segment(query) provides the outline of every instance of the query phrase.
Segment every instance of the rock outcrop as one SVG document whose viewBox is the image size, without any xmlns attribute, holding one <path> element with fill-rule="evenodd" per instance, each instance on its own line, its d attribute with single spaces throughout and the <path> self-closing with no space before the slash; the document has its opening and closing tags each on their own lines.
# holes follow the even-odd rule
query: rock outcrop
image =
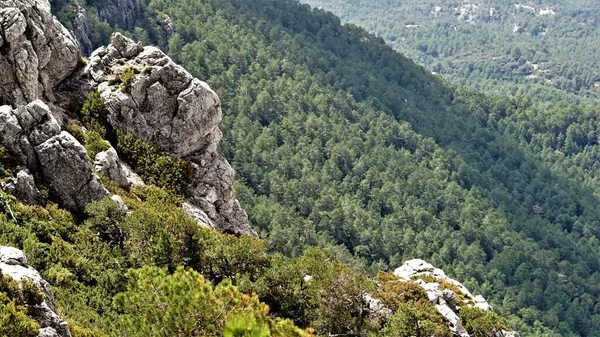
<svg viewBox="0 0 600 337">
<path fill-rule="evenodd" d="M 28 204 L 33 205 L 45 205 L 45 200 L 36 186 L 34 178 L 27 169 L 23 169 L 18 172 L 15 178 L 8 181 L 2 188 L 5 191 L 13 195 L 18 199 Z"/>
<path fill-rule="evenodd" d="M 14 106 L 23 105 L 38 99 L 44 98 L 54 102 L 53 89 L 73 72 L 77 66 L 79 55 L 79 50 L 76 42 L 70 34 L 50 13 L 50 6 L 48 0 L 0 0 L 0 68 L 2 72 L 0 79 L 0 104 L 8 104 Z"/>
<path fill-rule="evenodd" d="M 470 337 L 463 325 L 458 315 L 458 310 L 461 306 L 470 305 L 475 306 L 486 311 L 492 311 L 491 307 L 481 295 L 473 296 L 467 288 L 459 282 L 447 276 L 444 271 L 438 268 L 434 268 L 431 264 L 419 259 L 413 259 L 406 262 L 394 271 L 395 275 L 407 281 L 412 280 L 426 291 L 429 301 L 435 306 L 437 310 L 446 320 L 450 329 L 454 335 L 464 337 Z M 459 289 L 461 297 L 465 298 L 464 303 L 458 302 L 457 295 L 454 291 L 442 288 L 439 282 L 427 282 L 416 278 L 423 275 L 430 276 L 442 282 L 447 282 Z"/>
<path fill-rule="evenodd" d="M 70 134 L 61 130 L 58 120 L 47 105 L 41 101 L 37 100 L 25 106 L 20 106 L 14 109 L 9 106 L 0 106 L 0 144 L 8 149 L 17 156 L 21 165 L 41 173 L 51 191 L 56 197 L 62 206 L 72 211 L 81 212 L 87 203 L 106 197 L 108 193 L 96 176 L 92 174 L 92 166 L 89 162 L 85 148 Z M 32 186 L 26 188 L 32 190 L 22 201 L 35 200 L 35 182 L 23 176 L 24 183 Z M 17 187 L 19 183 L 19 177 L 17 177 Z"/>
<path fill-rule="evenodd" d="M 92 201 L 99 200 L 109 195 L 108 191 L 104 188 L 97 176 L 92 174 L 92 167 L 85 149 L 72 135 L 64 131 L 34 148 L 37 154 L 39 159 L 43 175 L 52 190 L 58 199 L 62 207 L 72 211 L 81 212 L 84 210 L 86 204 Z"/>
<path fill-rule="evenodd" d="M 40 275 L 36 270 L 27 265 L 27 259 L 24 253 L 16 248 L 0 246 L 0 270 L 2 274 L 7 275 L 17 281 L 27 278 L 33 282 L 44 295 L 45 299 L 41 304 L 34 307 L 32 311 L 32 318 L 40 324 L 41 329 L 39 335 L 41 337 L 70 337 L 70 334 L 67 322 L 63 321 L 56 313 L 56 305 L 54 301 L 54 296 L 50 286 Z"/>
<path fill-rule="evenodd" d="M 216 152 L 222 134 L 218 126 L 222 116 L 220 100 L 207 84 L 195 78 L 184 69 L 176 64 L 160 50 L 154 47 L 145 47 L 117 33 L 113 35 L 111 43 L 108 47 L 98 49 L 91 55 L 89 63 L 84 72 L 93 87 L 97 89 L 105 103 L 108 111 L 108 119 L 112 127 L 126 131 L 151 144 L 175 157 L 179 157 L 189 161 L 193 169 L 193 182 L 186 191 L 189 203 L 208 216 L 209 221 L 198 221 L 203 225 L 207 225 L 228 233 L 256 235 L 250 228 L 247 216 L 235 198 L 233 188 L 234 171 L 226 160 Z M 195 218 L 206 218 L 202 215 Z M 196 210 L 191 213 L 199 214 Z"/>
<path fill-rule="evenodd" d="M 144 185 L 143 180 L 124 163 L 119 158 L 115 149 L 111 147 L 111 148 L 96 155 L 94 162 L 96 172 L 100 172 L 106 175 L 110 179 L 117 183 L 121 187 L 125 188 L 137 185 Z"/>
</svg>

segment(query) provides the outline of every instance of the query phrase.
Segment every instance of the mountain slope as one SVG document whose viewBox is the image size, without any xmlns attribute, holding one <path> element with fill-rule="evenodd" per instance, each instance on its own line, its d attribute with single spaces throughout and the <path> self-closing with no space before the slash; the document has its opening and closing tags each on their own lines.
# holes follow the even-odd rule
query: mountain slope
<svg viewBox="0 0 600 337">
<path fill-rule="evenodd" d="M 526 102 L 487 98 L 455 89 L 385 46 L 382 41 L 355 27 L 342 27 L 335 16 L 287 1 L 149 2 L 146 10 L 171 17 L 175 33 L 169 41 L 169 54 L 196 75 L 206 79 L 225 101 L 223 154 L 231 161 L 240 178 L 237 194 L 256 228 L 269 238 L 271 249 L 295 256 L 307 245 L 344 245 L 358 259 L 374 269 L 396 265 L 405 258 L 426 257 L 482 291 L 502 313 L 511 314 L 512 323 L 528 334 L 545 333 L 544 325 L 564 334 L 575 332 L 583 336 L 598 331 L 595 288 L 598 271 L 598 201 L 581 177 L 540 158 L 536 148 L 529 148 L 530 138 L 520 124 L 504 125 L 505 117 L 518 118 L 537 113 Z"/>
<path fill-rule="evenodd" d="M 342 21 L 357 24 L 385 39 L 393 48 L 407 55 L 430 70 L 443 75 L 454 82 L 482 92 L 505 95 L 519 95 L 531 97 L 542 102 L 566 100 L 575 101 L 597 100 L 599 93 L 597 53 L 600 43 L 598 34 L 600 6 L 595 1 L 555 1 L 519 2 L 499 0 L 480 2 L 434 1 L 360 1 L 337 0 L 331 1 L 307 0 L 302 2 L 331 11 L 340 16 Z"/>
<path fill-rule="evenodd" d="M 48 1 L 1 0 L 0 63 L 7 66 L 0 97 L 0 139 L 0 335 L 41 337 L 140 336 L 363 336 L 376 335 L 390 336 L 515 335 L 481 296 L 474 296 L 459 282 L 446 276 L 444 272 L 421 260 L 410 260 L 393 274 L 381 273 L 371 280 L 359 266 L 350 267 L 344 249 L 306 247 L 301 256 L 293 258 L 267 252 L 266 245 L 248 228 L 247 218 L 232 192 L 233 170 L 216 149 L 222 135 L 218 127 L 221 117 L 221 101 L 205 82 L 196 79 L 157 48 L 136 43 L 115 32 L 109 45 L 96 50 L 88 61 L 81 58 L 70 34 L 50 15 Z M 70 68 L 49 66 L 62 61 Z"/>
</svg>

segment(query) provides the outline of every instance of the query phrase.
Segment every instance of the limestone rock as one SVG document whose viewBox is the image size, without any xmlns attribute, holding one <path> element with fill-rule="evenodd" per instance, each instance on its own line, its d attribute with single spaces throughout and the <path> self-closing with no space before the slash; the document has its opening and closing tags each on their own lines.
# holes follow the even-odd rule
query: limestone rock
<svg viewBox="0 0 600 337">
<path fill-rule="evenodd" d="M 32 205 L 44 205 L 45 201 L 37 187 L 35 183 L 34 178 L 27 169 L 23 169 L 17 173 L 16 179 L 14 179 L 6 184 L 3 189 L 25 203 Z"/>
<path fill-rule="evenodd" d="M 201 222 L 225 232 L 240 235 L 244 234 L 256 236 L 249 225 L 247 214 L 242 210 L 234 195 L 233 186 L 234 171 L 226 160 L 216 152 L 222 134 L 218 126 L 222 116 L 220 100 L 207 84 L 195 78 L 184 69 L 176 64 L 160 50 L 154 47 L 145 47 L 117 33 L 113 35 L 110 45 L 93 52 L 83 75 L 88 77 L 92 87 L 97 88 L 108 110 L 108 120 L 114 128 L 125 130 L 175 157 L 180 157 L 189 161 L 193 168 L 193 182 L 187 190 L 188 204 L 194 206 L 203 212 L 191 211 L 192 216 Z M 127 90 L 122 87 L 122 74 L 132 69 L 135 73 L 134 77 L 127 85 Z M 205 220 L 204 214 L 208 216 L 209 222 Z"/>
<path fill-rule="evenodd" d="M 109 22 L 112 26 L 117 25 L 124 29 L 132 29 L 141 11 L 140 2 L 139 0 L 111 0 L 109 1 L 104 1 L 100 4 L 96 5 L 101 20 Z"/>
<path fill-rule="evenodd" d="M 442 289 L 439 283 L 435 282 L 426 282 L 420 279 L 413 280 L 414 282 L 422 287 L 427 294 L 429 300 L 446 320 L 450 329 L 456 336 L 469 337 L 458 316 L 459 308 L 466 305 L 477 307 L 486 311 L 492 311 L 491 307 L 481 295 L 473 296 L 469 290 L 459 282 L 447 276 L 443 270 L 434 267 L 430 264 L 420 259 L 407 260 L 402 266 L 393 271 L 395 275 L 407 281 L 412 279 L 420 275 L 428 275 L 449 283 L 457 287 L 468 303 L 457 303 L 457 293 L 449 289 Z"/>
<path fill-rule="evenodd" d="M 92 34 L 90 24 L 87 18 L 85 8 L 80 8 L 79 12 L 76 17 L 74 23 L 74 29 L 73 34 L 76 38 L 79 46 L 80 51 L 82 55 L 89 55 L 93 50 L 93 46 L 90 38 Z"/>
<path fill-rule="evenodd" d="M 196 222 L 202 226 L 213 229 L 216 227 L 212 221 L 204 211 L 198 207 L 186 202 L 182 206 L 185 212 L 193 218 Z"/>
<path fill-rule="evenodd" d="M 38 156 L 43 174 L 52 191 L 58 199 L 61 206 L 69 210 L 77 212 L 82 212 L 86 204 L 92 201 L 99 200 L 108 195 L 108 191 L 103 187 L 97 176 L 92 174 L 92 166 L 88 160 L 87 153 L 84 147 L 71 135 L 64 131 L 34 148 Z"/>
<path fill-rule="evenodd" d="M 120 187 L 127 187 L 144 184 L 141 178 L 130 169 L 125 163 L 121 162 L 115 149 L 111 147 L 111 148 L 96 155 L 94 163 L 96 172 L 102 172 L 110 179 L 116 182 Z"/>
<path fill-rule="evenodd" d="M 8 149 L 18 157 L 21 165 L 25 166 L 32 170 L 37 170 L 38 166 L 37 158 L 33 147 L 42 143 L 60 132 L 60 125 L 48 106 L 40 100 L 36 100 L 25 106 L 20 106 L 14 109 L 9 106 L 0 106 L 0 144 Z"/>
<path fill-rule="evenodd" d="M 100 93 L 106 104 L 109 114 L 108 118 L 113 127 L 127 131 L 167 152 L 179 157 L 186 156 L 207 148 L 214 151 L 221 136 L 218 125 L 221 119 L 220 101 L 216 94 L 205 83 L 193 78 L 188 72 L 174 63 L 158 49 L 153 47 L 146 47 L 127 39 L 118 33 L 113 35 L 112 42 L 106 49 L 100 49 L 94 52 L 85 71 L 97 85 Z M 130 84 L 130 91 L 125 93 L 120 90 L 121 82 L 115 79 L 127 69 L 132 69 L 138 73 Z M 123 65 L 114 64 L 119 60 Z"/>
<path fill-rule="evenodd" d="M 388 318 L 393 315 L 393 311 L 386 307 L 384 303 L 381 301 L 372 297 L 369 293 L 363 295 L 363 300 L 367 307 L 368 308 L 370 317 L 374 319 L 383 318 Z"/>
<path fill-rule="evenodd" d="M 56 306 L 53 293 L 50 286 L 40 275 L 36 270 L 27 265 L 27 260 L 23 252 L 17 249 L 10 247 L 0 246 L 0 270 L 2 274 L 7 275 L 17 281 L 27 278 L 31 280 L 45 296 L 45 300 L 41 305 L 35 306 L 31 312 L 31 317 L 40 324 L 41 328 L 39 335 L 41 337 L 70 337 L 68 324 L 59 317 L 56 313 Z"/>
<path fill-rule="evenodd" d="M 0 104 L 23 105 L 36 99 L 45 98 L 53 102 L 53 88 L 73 73 L 77 66 L 79 52 L 76 42 L 67 30 L 52 16 L 48 0 L 0 0 L 0 68 L 2 72 L 0 79 Z"/>
</svg>

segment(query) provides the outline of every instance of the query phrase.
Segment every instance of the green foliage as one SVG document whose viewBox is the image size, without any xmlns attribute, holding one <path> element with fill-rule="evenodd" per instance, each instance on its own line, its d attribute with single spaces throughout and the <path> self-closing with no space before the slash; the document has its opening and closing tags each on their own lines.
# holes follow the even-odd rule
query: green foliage
<svg viewBox="0 0 600 337">
<path fill-rule="evenodd" d="M 16 165 L 16 162 L 13 156 L 9 153 L 7 149 L 1 146 L 0 147 L 0 179 L 6 177 L 10 176 L 14 173 L 12 172 Z"/>
<path fill-rule="evenodd" d="M 130 66 L 125 68 L 119 76 L 119 80 L 121 81 L 120 87 L 119 87 L 122 92 L 127 92 L 128 94 L 131 90 L 131 85 L 132 83 L 135 79 L 135 75 L 134 68 Z"/>
<path fill-rule="evenodd" d="M 508 329 L 506 320 L 495 313 L 491 312 L 487 312 L 475 307 L 464 306 L 459 309 L 459 316 L 465 328 L 470 335 L 476 337 L 486 337 L 494 335 L 499 331 Z"/>
<path fill-rule="evenodd" d="M 95 131 L 91 130 L 86 132 L 84 136 L 85 142 L 85 147 L 87 151 L 89 157 L 93 160 L 98 153 L 108 150 L 111 146 L 109 142 L 103 139 L 102 135 Z"/>
<path fill-rule="evenodd" d="M 423 303 L 428 302 L 428 296 L 424 289 L 420 286 L 412 282 L 401 280 L 393 274 L 385 273 L 380 273 L 376 276 L 375 280 L 379 285 L 377 289 L 373 294 L 374 297 L 379 299 L 389 308 L 395 311 L 402 303 L 421 302 Z"/>
<path fill-rule="evenodd" d="M 383 331 L 383 336 L 390 337 L 410 337 L 414 336 L 431 337 L 450 337 L 452 334 L 443 321 L 433 306 L 422 306 L 421 301 L 415 304 L 400 303 L 395 313 L 390 319 Z"/>
<path fill-rule="evenodd" d="M 79 125 L 74 123 L 70 123 L 65 126 L 65 131 L 69 132 L 72 136 L 76 138 L 81 144 L 85 144 L 86 143 L 85 134 L 82 127 Z"/>
<path fill-rule="evenodd" d="M 423 274 L 425 275 L 419 275 L 412 278 L 415 279 L 420 279 L 428 283 L 438 283 L 442 291 L 447 289 L 453 291 L 456 295 L 457 302 L 459 305 L 464 304 L 474 304 L 472 300 L 467 299 L 463 293 L 458 286 L 446 280 L 430 275 Z"/>
<path fill-rule="evenodd" d="M 94 90 L 88 94 L 84 102 L 81 112 L 82 120 L 84 124 L 89 131 L 94 131 L 102 137 L 106 137 L 106 132 L 108 124 L 107 116 L 108 114 L 103 100 L 98 92 Z"/>
<path fill-rule="evenodd" d="M 268 323 L 271 319 L 267 316 L 268 308 L 265 304 L 260 303 L 256 295 L 251 296 L 243 294 L 229 282 L 225 281 L 214 287 L 195 271 L 179 268 L 171 275 L 164 269 L 153 267 L 145 267 L 139 270 L 130 270 L 127 275 L 129 279 L 127 291 L 117 295 L 113 301 L 117 309 L 123 313 L 114 324 L 114 333 L 120 336 L 263 336 L 270 336 Z M 288 335 L 303 335 L 297 328 L 293 328 Z"/>
<path fill-rule="evenodd" d="M 117 131 L 117 150 L 122 157 L 131 165 L 133 170 L 139 174 L 143 178 L 146 183 L 155 185 L 161 187 L 167 188 L 174 193 L 182 195 L 189 184 L 191 180 L 192 170 L 190 164 L 184 160 L 179 158 L 174 158 L 165 153 L 160 151 L 155 147 L 129 133 L 122 131 Z"/>
<path fill-rule="evenodd" d="M 0 271 L 0 336 L 13 336 L 34 337 L 38 335 L 39 331 L 39 325 L 27 315 L 32 307 L 41 303 L 44 299 L 43 295 L 32 281 L 28 279 L 24 279 L 20 282 L 14 281 L 9 275 L 3 275 Z"/>
<path fill-rule="evenodd" d="M 600 13 L 600 7 L 597 2 L 586 0 L 548 3 L 532 2 L 519 4 L 508 0 L 495 1 L 492 7 L 461 4 L 446 0 L 438 1 L 426 1 L 417 6 L 413 3 L 400 1 L 366 0 L 304 0 L 300 2 L 331 11 L 340 16 L 343 21 L 361 26 L 385 40 L 391 46 L 430 70 L 440 74 L 454 82 L 484 93 L 525 96 L 543 104 L 561 101 L 592 101 L 598 97 L 596 69 L 600 66 L 593 50 L 600 45 L 599 37 L 594 33 L 598 26 L 596 19 Z"/>
</svg>

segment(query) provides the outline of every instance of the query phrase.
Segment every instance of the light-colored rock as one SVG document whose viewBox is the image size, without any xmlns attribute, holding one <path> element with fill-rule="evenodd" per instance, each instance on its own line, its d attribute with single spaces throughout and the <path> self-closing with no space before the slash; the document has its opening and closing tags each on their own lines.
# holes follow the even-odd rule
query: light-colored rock
<svg viewBox="0 0 600 337">
<path fill-rule="evenodd" d="M 37 187 L 34 178 L 27 169 L 23 169 L 17 173 L 16 179 L 13 179 L 4 186 L 3 190 L 13 195 L 18 199 L 28 204 L 33 205 L 44 205 L 45 201 Z"/>
<path fill-rule="evenodd" d="M 80 8 L 76 18 L 74 22 L 74 29 L 73 34 L 76 38 L 82 55 L 89 55 L 93 50 L 93 46 L 90 38 L 92 34 L 90 24 L 87 18 L 85 8 Z"/>
<path fill-rule="evenodd" d="M 4 263 L 8 265 L 27 265 L 27 260 L 26 255 L 20 250 L 14 247 L 0 246 L 0 263 Z"/>
<path fill-rule="evenodd" d="M 38 170 L 38 161 L 33 147 L 43 142 L 59 133 L 61 128 L 56 118 L 51 112 L 49 107 L 43 101 L 37 100 L 25 106 L 20 106 L 15 109 L 5 105 L 0 107 L 0 144 L 8 149 L 18 157 L 20 164 L 27 167 L 32 170 Z"/>
<path fill-rule="evenodd" d="M 482 295 L 476 295 L 474 298 L 474 300 L 475 306 L 485 311 L 489 312 L 493 311 L 493 310 L 492 306 L 488 303 Z"/>
<path fill-rule="evenodd" d="M 208 228 L 215 229 L 215 225 L 205 212 L 200 208 L 196 206 L 186 202 L 182 204 L 182 206 L 185 212 L 189 215 L 200 225 Z"/>
<path fill-rule="evenodd" d="M 8 276 L 17 281 L 28 279 L 32 281 L 44 295 L 45 299 L 40 305 L 34 306 L 30 312 L 31 317 L 39 323 L 41 328 L 39 337 L 70 337 L 68 324 L 59 317 L 56 313 L 56 306 L 53 293 L 50 286 L 40 275 L 36 270 L 27 265 L 27 260 L 23 252 L 17 249 L 10 247 L 0 246 L 0 269 L 1 273 Z"/>
<path fill-rule="evenodd" d="M 141 9 L 139 0 L 110 0 L 108 1 L 104 1 L 96 6 L 101 20 L 108 21 L 112 26 L 117 25 L 124 29 L 132 29 L 136 21 L 140 14 Z"/>
<path fill-rule="evenodd" d="M 419 285 L 426 291 L 429 301 L 434 304 L 439 313 L 445 318 L 451 331 L 457 336 L 465 337 L 469 336 L 458 317 L 458 313 L 461 306 L 473 306 L 489 312 L 492 308 L 481 295 L 473 296 L 469 290 L 459 282 L 447 276 L 443 270 L 434 267 L 425 261 L 419 259 L 407 260 L 402 266 L 393 271 L 395 275 L 405 280 L 410 280 Z M 416 277 L 422 275 L 428 275 L 456 286 L 467 300 L 463 303 L 458 303 L 456 293 L 449 289 L 442 289 L 439 283 L 435 282 L 426 282 Z"/>
<path fill-rule="evenodd" d="M 130 212 L 129 209 L 122 199 L 121 196 L 117 195 L 111 195 L 111 200 L 112 200 L 117 204 L 119 212 L 123 215 L 127 215 Z"/>
<path fill-rule="evenodd" d="M 101 172 L 107 176 L 110 179 L 116 182 L 120 187 L 127 187 L 139 185 L 144 185 L 142 179 L 129 168 L 125 163 L 121 162 L 115 149 L 111 147 L 107 150 L 99 153 L 95 156 L 94 167 L 96 172 Z"/>
<path fill-rule="evenodd" d="M 393 315 L 393 311 L 386 307 L 384 303 L 381 301 L 372 297 L 370 294 L 367 293 L 363 295 L 363 300 L 367 307 L 369 311 L 369 315 L 374 319 L 383 318 L 388 318 Z"/>
<path fill-rule="evenodd" d="M 233 184 L 234 172 L 228 162 L 216 152 L 222 134 L 218 126 L 222 116 L 220 100 L 207 84 L 193 77 L 184 69 L 176 64 L 160 50 L 154 47 L 145 47 L 117 33 L 113 35 L 110 46 L 94 51 L 84 72 L 93 87 L 97 88 L 107 107 L 109 121 L 114 128 L 125 130 L 146 141 L 175 157 L 183 158 L 191 163 L 193 170 L 193 182 L 186 191 L 188 203 L 200 209 L 204 214 L 193 211 L 192 216 L 198 215 L 199 221 L 226 233 L 257 236 L 255 232 L 250 228 L 247 215 L 240 206 L 233 192 Z M 136 73 L 126 93 L 121 90 L 121 83 L 115 80 L 126 69 L 134 69 Z M 205 220 L 204 213 L 211 222 Z"/>
<path fill-rule="evenodd" d="M 450 308 L 444 304 L 436 304 L 435 306 L 438 311 L 447 321 L 449 328 L 455 336 L 466 337 L 470 336 L 465 329 L 462 324 L 457 314 Z"/>
<path fill-rule="evenodd" d="M 40 166 L 44 177 L 57 198 L 62 207 L 75 212 L 82 212 L 86 204 L 92 201 L 99 200 L 108 195 L 108 191 L 103 187 L 97 176 L 92 174 L 92 165 L 89 163 L 86 150 L 74 137 L 67 132 L 63 131 L 58 135 L 35 147 L 36 152 L 40 162 Z"/>
<path fill-rule="evenodd" d="M 0 79 L 0 104 L 23 105 L 36 99 L 45 98 L 53 102 L 53 89 L 76 70 L 79 54 L 76 42 L 70 34 L 50 13 L 50 6 L 47 0 L 0 0 L 0 44 L 2 48 L 0 52 L 0 68 L 2 72 Z"/>
</svg>

